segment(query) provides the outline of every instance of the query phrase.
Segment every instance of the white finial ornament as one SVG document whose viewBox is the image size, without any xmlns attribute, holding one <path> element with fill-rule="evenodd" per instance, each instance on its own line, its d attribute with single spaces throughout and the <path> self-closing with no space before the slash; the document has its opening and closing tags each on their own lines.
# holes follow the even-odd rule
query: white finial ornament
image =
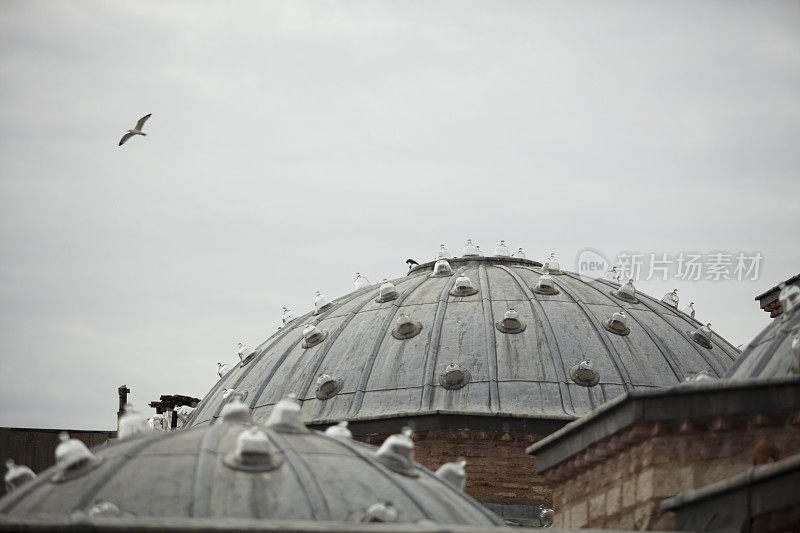
<svg viewBox="0 0 800 533">
<path fill-rule="evenodd" d="M 457 489 L 463 492 L 466 481 L 466 471 L 465 473 L 466 460 L 461 456 L 456 462 L 449 462 L 442 465 L 436 470 L 435 475 Z"/>
<path fill-rule="evenodd" d="M 355 514 L 355 520 L 359 522 L 374 523 L 391 523 L 396 521 L 399 514 L 391 502 L 379 502 L 374 504 L 373 504 L 364 511 Z"/>
<path fill-rule="evenodd" d="M 260 427 L 252 425 L 240 432 L 236 440 L 236 445 L 233 451 L 224 456 L 223 463 L 232 469 L 250 472 L 263 472 L 273 470 L 281 466 L 282 462 L 281 454 L 276 453 L 269 437 Z"/>
<path fill-rule="evenodd" d="M 448 277 L 452 275 L 453 271 L 448 261 L 444 259 L 439 259 L 434 265 L 433 273 L 429 277 Z"/>
<path fill-rule="evenodd" d="M 618 289 L 612 292 L 613 295 L 619 299 L 631 303 L 640 303 L 636 295 L 636 291 L 635 287 L 633 283 L 633 279 L 629 279 L 627 283 L 623 285 Z"/>
<path fill-rule="evenodd" d="M 371 285 L 368 279 L 360 274 L 359 272 L 356 272 L 356 276 L 354 282 L 354 287 L 356 290 L 361 289 L 367 287 Z"/>
<path fill-rule="evenodd" d="M 462 257 L 479 256 L 480 254 L 478 248 L 473 243 L 471 239 L 468 239 L 462 251 Z"/>
<path fill-rule="evenodd" d="M 315 324 L 311 323 L 306 325 L 303 330 L 303 335 L 302 348 L 307 349 L 317 345 L 326 339 L 328 335 L 327 331 L 320 330 Z"/>
<path fill-rule="evenodd" d="M 248 424 L 251 420 L 251 412 L 250 407 L 243 403 L 239 395 L 234 395 L 230 401 L 224 405 L 220 413 L 220 417 L 223 422 Z"/>
<path fill-rule="evenodd" d="M 510 251 L 504 240 L 501 240 L 497 247 L 495 248 L 494 252 L 494 256 L 501 257 L 510 257 Z"/>
<path fill-rule="evenodd" d="M 701 326 L 690 333 L 690 337 L 698 344 L 710 350 L 713 346 L 711 340 L 713 335 L 710 322 L 704 326 Z"/>
<path fill-rule="evenodd" d="M 343 380 L 326 373 L 320 373 L 316 381 L 316 398 L 323 401 L 331 398 L 340 392 L 343 384 Z"/>
<path fill-rule="evenodd" d="M 244 402 L 248 395 L 249 391 L 245 390 L 241 391 L 231 388 L 227 388 L 223 390 L 223 402 L 227 403 L 231 401 L 236 397 L 240 401 Z"/>
<path fill-rule="evenodd" d="M 239 341 L 237 344 L 237 354 L 242 364 L 250 361 L 257 351 L 248 345 Z"/>
<path fill-rule="evenodd" d="M 670 306 L 677 309 L 678 307 L 679 298 L 677 294 L 677 289 L 673 289 L 673 291 L 665 294 L 662 298 L 661 301 Z"/>
<path fill-rule="evenodd" d="M 595 370 L 591 360 L 583 360 L 577 365 L 570 368 L 570 376 L 576 384 L 586 387 L 592 387 L 598 384 L 600 380 L 600 374 Z"/>
<path fill-rule="evenodd" d="M 551 274 L 561 274 L 560 265 L 556 257 L 555 252 L 551 252 L 549 258 L 545 262 L 543 266 L 543 270 L 544 270 Z"/>
<path fill-rule="evenodd" d="M 54 482 L 60 482 L 76 477 L 100 464 L 101 460 L 89 451 L 85 444 L 78 439 L 70 438 L 68 432 L 61 432 L 59 436 L 60 442 L 55 450 L 57 474 L 52 478 Z"/>
<path fill-rule="evenodd" d="M 315 312 L 312 314 L 316 315 L 321 313 L 331 307 L 332 303 L 328 297 L 319 291 L 316 291 L 315 300 L 314 299 Z"/>
<path fill-rule="evenodd" d="M 269 460 L 272 452 L 269 439 L 265 432 L 256 426 L 252 426 L 240 433 L 237 439 L 236 449 L 235 453 L 239 461 L 244 464 L 262 463 Z"/>
<path fill-rule="evenodd" d="M 7 470 L 4 479 L 7 493 L 9 493 L 23 484 L 35 478 L 36 474 L 28 467 L 24 465 L 16 465 L 12 458 L 5 461 Z"/>
<path fill-rule="evenodd" d="M 463 267 L 460 269 L 454 285 L 450 292 L 451 295 L 456 296 L 469 296 L 477 293 L 479 291 L 474 288 L 470 280 L 467 276 Z"/>
<path fill-rule="evenodd" d="M 293 317 L 293 315 L 292 311 L 285 306 L 284 305 L 282 309 L 282 313 L 281 317 L 283 325 L 285 325 L 289 322 L 290 322 Z"/>
<path fill-rule="evenodd" d="M 150 430 L 146 418 L 138 412 L 134 411 L 131 404 L 125 404 L 124 409 L 125 413 L 119 418 L 118 440 L 122 440 L 142 432 L 148 431 Z"/>
<path fill-rule="evenodd" d="M 436 254 L 436 258 L 437 260 L 442 259 L 452 259 L 453 257 L 452 253 L 446 248 L 444 244 L 440 244 L 440 246 Z"/>
<path fill-rule="evenodd" d="M 89 517 L 119 517 L 123 515 L 123 513 L 116 504 L 108 501 L 100 501 L 93 504 L 88 508 L 87 513 Z"/>
<path fill-rule="evenodd" d="M 504 314 L 503 319 L 501 322 L 495 324 L 496 328 L 503 333 L 513 334 L 523 332 L 526 328 L 526 324 L 521 320 L 520 320 L 518 312 L 512 308 L 508 308 Z"/>
<path fill-rule="evenodd" d="M 619 310 L 614 312 L 610 318 L 602 321 L 602 324 L 606 330 L 619 335 L 624 336 L 629 334 L 630 330 L 627 326 L 627 316 L 623 310 Z"/>
<path fill-rule="evenodd" d="M 167 431 L 170 429 L 166 419 L 164 415 L 158 413 L 148 418 L 147 418 L 146 422 L 149 430 L 156 431 Z"/>
<path fill-rule="evenodd" d="M 301 406 L 297 403 L 295 395 L 291 394 L 278 402 L 273 408 L 265 425 L 276 431 L 287 433 L 305 433 L 309 432 L 301 420 Z"/>
<path fill-rule="evenodd" d="M 352 440 L 352 432 L 348 428 L 348 421 L 345 420 L 335 425 L 330 426 L 326 429 L 324 433 L 328 436 L 334 438 L 342 440 Z"/>
<path fill-rule="evenodd" d="M 196 409 L 196 407 L 192 407 L 187 405 L 181 405 L 175 409 L 178 419 L 180 427 L 186 424 L 189 420 Z"/>
<path fill-rule="evenodd" d="M 549 272 L 545 267 L 543 275 L 541 275 L 532 289 L 534 293 L 546 295 L 554 295 L 559 294 L 559 292 L 555 285 L 555 282 L 553 278 L 549 273 Z"/>
<path fill-rule="evenodd" d="M 379 295 L 375 302 L 382 303 L 396 299 L 399 295 L 394 284 L 386 279 L 383 279 L 379 288 Z"/>
<path fill-rule="evenodd" d="M 413 432 L 409 427 L 404 427 L 400 434 L 396 434 L 389 436 L 374 454 L 375 458 L 389 468 L 394 471 L 408 476 L 415 477 L 419 475 L 414 464 L 414 444 L 411 438 Z"/>
<path fill-rule="evenodd" d="M 218 374 L 220 378 L 224 377 L 230 370 L 231 366 L 227 364 L 224 364 L 220 362 L 218 362 Z"/>
</svg>

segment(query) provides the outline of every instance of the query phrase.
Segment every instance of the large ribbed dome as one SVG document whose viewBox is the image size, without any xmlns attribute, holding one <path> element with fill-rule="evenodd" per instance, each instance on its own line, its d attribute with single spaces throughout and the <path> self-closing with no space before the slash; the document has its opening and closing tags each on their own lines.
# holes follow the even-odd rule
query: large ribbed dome
<svg viewBox="0 0 800 533">
<path fill-rule="evenodd" d="M 740 353 L 726 341 L 712 334 L 710 341 L 695 331 L 702 324 L 674 307 L 637 292 L 632 299 L 614 295 L 620 285 L 602 280 L 586 282 L 575 274 L 553 270 L 544 278 L 540 262 L 508 257 L 467 257 L 448 260 L 451 269 L 435 270 L 435 262 L 415 266 L 407 276 L 392 281 L 397 294 L 394 300 L 389 286 L 380 298 L 379 284 L 368 285 L 332 302 L 318 313 L 295 318 L 257 348 L 253 357 L 234 367 L 211 390 L 195 411 L 191 424 L 213 423 L 224 404 L 223 395 L 228 388 L 244 393 L 256 420 L 263 420 L 280 397 L 292 393 L 303 401 L 303 418 L 308 423 L 415 416 L 427 414 L 448 414 L 571 420 L 626 391 L 672 386 L 691 373 L 705 371 L 721 377 Z M 622 322 L 608 323 L 615 312 L 623 312 Z M 584 360 L 591 362 L 582 369 L 578 366 Z"/>
</svg>

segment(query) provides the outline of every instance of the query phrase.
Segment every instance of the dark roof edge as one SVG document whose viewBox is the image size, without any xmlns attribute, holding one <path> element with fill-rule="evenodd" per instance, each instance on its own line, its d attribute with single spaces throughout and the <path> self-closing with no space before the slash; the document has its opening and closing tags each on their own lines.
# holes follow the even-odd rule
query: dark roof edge
<svg viewBox="0 0 800 533">
<path fill-rule="evenodd" d="M 792 284 L 796 282 L 800 282 L 800 273 L 795 275 L 773 287 L 758 295 L 753 299 L 757 301 L 762 299 L 774 292 L 778 291 L 781 284 Z M 772 297 L 771 301 L 777 299 L 777 295 L 773 299 Z M 765 303 L 770 303 L 769 301 Z"/>
<path fill-rule="evenodd" d="M 669 388 L 652 391 L 632 391 L 605 404 L 584 417 L 574 421 L 552 434 L 528 447 L 526 453 L 537 456 L 537 472 L 541 472 L 559 463 L 593 444 L 638 422 L 712 416 L 737 413 L 758 412 L 800 408 L 800 377 L 790 376 L 778 378 L 690 383 L 686 383 Z"/>
<path fill-rule="evenodd" d="M 663 512 L 690 505 L 734 491 L 768 481 L 779 476 L 795 474 L 800 476 L 800 453 L 773 463 L 769 463 L 752 467 L 745 471 L 723 480 L 697 489 L 686 490 L 673 497 L 661 501 L 660 507 Z"/>
</svg>

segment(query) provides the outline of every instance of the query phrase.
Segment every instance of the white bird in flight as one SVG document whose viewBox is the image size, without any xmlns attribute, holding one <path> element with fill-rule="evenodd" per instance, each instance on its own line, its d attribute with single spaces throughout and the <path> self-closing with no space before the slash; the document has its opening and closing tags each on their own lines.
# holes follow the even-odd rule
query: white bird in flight
<svg viewBox="0 0 800 533">
<path fill-rule="evenodd" d="M 126 141 L 135 135 L 139 135 L 146 136 L 147 134 L 141 131 L 146 121 L 150 118 L 151 114 L 147 114 L 147 115 L 139 119 L 135 127 L 135 128 L 127 130 L 127 133 L 120 139 L 119 146 L 123 145 Z"/>
</svg>

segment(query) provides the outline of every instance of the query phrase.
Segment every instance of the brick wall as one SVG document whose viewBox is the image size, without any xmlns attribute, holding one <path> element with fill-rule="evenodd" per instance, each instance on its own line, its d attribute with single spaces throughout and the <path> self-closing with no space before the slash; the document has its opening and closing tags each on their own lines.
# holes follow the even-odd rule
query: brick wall
<svg viewBox="0 0 800 533">
<path fill-rule="evenodd" d="M 554 523 L 555 527 L 637 529 L 674 529 L 671 514 L 663 515 L 659 508 L 660 501 L 688 489 L 697 488 L 725 479 L 743 471 L 753 465 L 753 450 L 762 438 L 768 437 L 783 458 L 800 452 L 800 411 L 750 415 L 731 415 L 706 419 L 689 419 L 638 423 L 596 443 L 545 472 L 547 482 L 553 487 Z"/>
<path fill-rule="evenodd" d="M 535 459 L 525 453 L 525 448 L 546 435 L 519 434 L 503 432 L 463 430 L 426 430 L 414 432 L 412 437 L 415 442 L 415 461 L 434 471 L 442 464 L 463 457 L 467 460 L 466 470 L 467 474 L 466 493 L 479 501 L 486 503 L 536 506 L 541 505 L 552 506 L 552 486 L 543 475 L 535 473 Z M 380 445 L 388 435 L 366 435 L 355 438 L 373 445 Z"/>
</svg>

